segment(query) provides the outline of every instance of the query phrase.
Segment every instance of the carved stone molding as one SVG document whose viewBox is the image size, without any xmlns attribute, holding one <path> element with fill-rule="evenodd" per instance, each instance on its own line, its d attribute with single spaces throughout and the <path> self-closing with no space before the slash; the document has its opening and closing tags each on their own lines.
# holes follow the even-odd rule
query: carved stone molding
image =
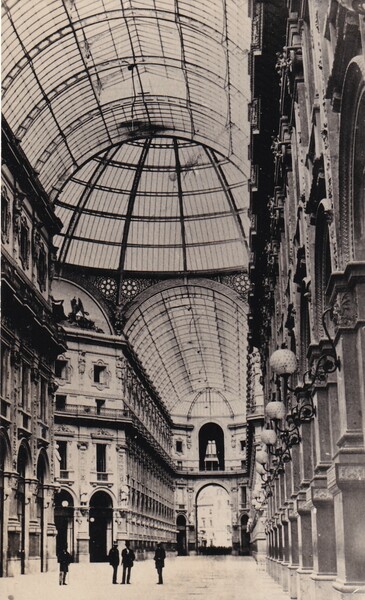
<svg viewBox="0 0 365 600">
<path fill-rule="evenodd" d="M 312 498 L 313 504 L 317 503 L 318 502 L 331 502 L 333 501 L 333 497 L 330 491 L 326 488 L 313 488 L 312 491 Z"/>
<path fill-rule="evenodd" d="M 337 478 L 338 482 L 365 482 L 365 464 L 363 465 L 338 465 L 337 469 Z"/>
<path fill-rule="evenodd" d="M 355 296 L 351 291 L 345 291 L 343 292 L 338 292 L 336 296 L 335 302 L 333 308 L 333 321 L 337 327 L 353 327 L 356 323 L 358 316 L 358 309 Z"/>
</svg>

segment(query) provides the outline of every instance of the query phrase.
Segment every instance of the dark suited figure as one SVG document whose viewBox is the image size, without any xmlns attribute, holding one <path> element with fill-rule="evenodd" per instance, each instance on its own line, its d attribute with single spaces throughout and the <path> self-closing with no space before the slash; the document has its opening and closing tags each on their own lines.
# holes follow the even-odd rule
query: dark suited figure
<svg viewBox="0 0 365 600">
<path fill-rule="evenodd" d="M 115 584 L 117 583 L 117 574 L 119 563 L 120 556 L 119 553 L 118 547 L 118 543 L 115 541 L 110 551 L 109 552 L 108 556 L 109 560 L 109 564 L 113 567 L 113 576 L 112 583 Z"/>
<path fill-rule="evenodd" d="M 125 547 L 122 551 L 122 559 L 121 563 L 123 567 L 122 584 L 130 584 L 131 569 L 133 565 L 135 559 L 135 555 L 134 551 L 130 547 L 130 541 L 125 541 Z"/>
<path fill-rule="evenodd" d="M 166 555 L 165 551 L 161 543 L 158 543 L 155 552 L 154 558 L 155 562 L 155 566 L 158 574 L 159 579 L 157 583 L 159 584 L 163 584 L 163 580 L 162 573 L 164 567 Z"/>
<path fill-rule="evenodd" d="M 58 561 L 60 565 L 59 582 L 60 585 L 67 585 L 66 582 L 66 578 L 68 571 L 69 564 L 72 562 L 72 557 L 68 551 L 67 550 L 67 546 L 66 546 L 59 552 L 58 557 Z"/>
</svg>

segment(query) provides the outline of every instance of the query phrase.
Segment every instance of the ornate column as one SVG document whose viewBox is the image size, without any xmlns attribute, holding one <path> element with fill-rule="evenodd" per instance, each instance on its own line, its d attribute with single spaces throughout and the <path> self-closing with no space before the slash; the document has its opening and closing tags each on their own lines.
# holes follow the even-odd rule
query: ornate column
<svg viewBox="0 0 365 600">
<path fill-rule="evenodd" d="M 365 536 L 365 459 L 363 464 L 336 464 L 328 471 L 328 487 L 334 495 L 334 520 L 336 527 L 337 578 L 333 585 L 336 592 L 335 598 L 343 600 L 350 597 L 357 589 L 365 586 L 365 548 L 364 544 Z"/>
<path fill-rule="evenodd" d="M 298 527 L 298 515 L 294 509 L 294 504 L 292 501 L 288 507 L 289 535 L 289 546 L 290 550 L 288 571 L 289 569 L 288 592 L 291 599 L 296 599 L 298 596 L 298 580 L 297 571 L 299 567 L 299 550 Z"/>
<path fill-rule="evenodd" d="M 88 442 L 78 442 L 77 445 L 79 457 L 80 488 L 79 490 L 80 508 L 74 511 L 75 517 L 76 553 L 76 562 L 89 562 L 90 557 L 89 550 L 89 540 L 88 511 L 87 502 L 86 500 L 88 496 L 88 482 L 86 476 L 86 456 L 88 448 Z"/>
<path fill-rule="evenodd" d="M 308 600 L 308 598 L 312 598 L 312 580 L 310 579 L 313 569 L 313 547 L 312 536 L 311 513 L 310 505 L 307 501 L 305 494 L 301 491 L 296 501 L 296 506 L 299 517 L 298 522 L 298 535 L 299 557 L 299 569 L 297 570 L 298 578 L 298 600 Z"/>
<path fill-rule="evenodd" d="M 331 597 L 332 589 L 332 584 L 336 575 L 336 542 L 334 512 L 333 497 L 326 487 L 315 487 L 315 485 L 322 486 L 322 480 L 315 480 L 312 485 L 311 492 L 311 499 L 314 509 L 311 513 L 312 519 L 313 549 L 313 572 L 311 576 L 314 582 L 314 594 L 313 598 L 316 600 L 326 600 Z"/>
</svg>

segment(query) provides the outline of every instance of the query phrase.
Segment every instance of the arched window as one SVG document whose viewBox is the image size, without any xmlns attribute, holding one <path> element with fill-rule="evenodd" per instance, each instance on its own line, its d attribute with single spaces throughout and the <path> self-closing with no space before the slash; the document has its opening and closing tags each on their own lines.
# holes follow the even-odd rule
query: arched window
<svg viewBox="0 0 365 600">
<path fill-rule="evenodd" d="M 348 262 L 365 260 L 365 62 L 363 56 L 357 56 L 350 63 L 347 69 L 342 96 L 340 138 L 339 155 L 340 159 L 339 170 L 339 199 L 340 203 L 339 210 L 340 214 L 339 225 L 340 246 L 342 267 L 344 268 Z"/>
<path fill-rule="evenodd" d="M 327 199 L 323 199 L 320 203 L 317 211 L 316 222 L 315 247 L 315 294 L 316 296 L 314 305 L 315 315 L 315 334 L 318 341 L 324 334 L 322 322 L 322 315 L 326 307 L 325 296 L 327 287 L 332 270 L 331 263 L 330 236 L 329 231 L 329 223 L 333 217 Z"/>
</svg>

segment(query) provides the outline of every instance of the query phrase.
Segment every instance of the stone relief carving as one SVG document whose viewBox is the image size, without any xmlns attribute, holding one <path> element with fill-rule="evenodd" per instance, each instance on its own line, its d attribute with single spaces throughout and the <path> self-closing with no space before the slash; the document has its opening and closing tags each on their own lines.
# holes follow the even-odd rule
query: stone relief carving
<svg viewBox="0 0 365 600">
<path fill-rule="evenodd" d="M 337 327 L 353 327 L 356 323 L 358 315 L 357 307 L 355 298 L 353 294 L 348 291 L 340 292 L 337 294 L 333 309 L 333 321 Z"/>
</svg>

